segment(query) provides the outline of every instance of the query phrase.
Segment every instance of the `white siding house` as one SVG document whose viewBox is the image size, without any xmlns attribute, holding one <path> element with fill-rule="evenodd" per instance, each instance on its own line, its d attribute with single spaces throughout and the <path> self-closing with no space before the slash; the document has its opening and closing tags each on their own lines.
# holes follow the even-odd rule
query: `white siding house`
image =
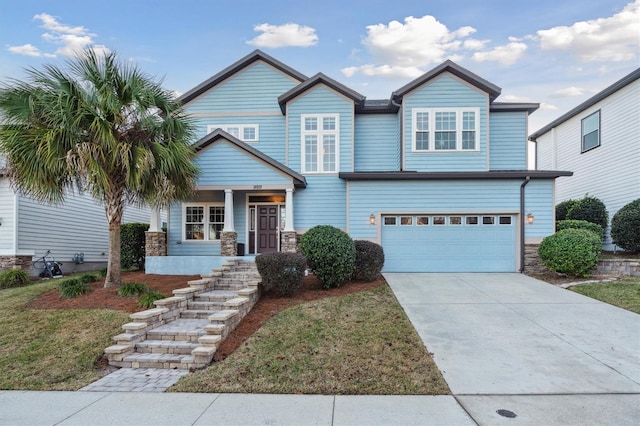
<svg viewBox="0 0 640 426">
<path fill-rule="evenodd" d="M 537 144 L 537 170 L 569 170 L 575 173 L 572 177 L 561 177 L 556 180 L 555 204 L 570 199 L 582 198 L 586 194 L 597 197 L 604 202 L 609 213 L 610 220 L 619 209 L 628 203 L 640 197 L 640 67 L 631 73 L 533 134 L 528 138 Z M 614 250 L 608 229 L 605 240 L 605 250 Z"/>
</svg>

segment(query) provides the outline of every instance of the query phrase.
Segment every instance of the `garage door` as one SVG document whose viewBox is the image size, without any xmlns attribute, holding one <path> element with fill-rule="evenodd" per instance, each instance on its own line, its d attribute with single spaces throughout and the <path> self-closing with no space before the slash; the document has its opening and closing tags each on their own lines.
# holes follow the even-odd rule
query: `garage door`
<svg viewBox="0 0 640 426">
<path fill-rule="evenodd" d="M 385 254 L 385 262 L 384 271 L 391 272 L 516 272 L 516 223 L 514 215 L 399 215 L 386 215 L 382 217 L 382 243 Z"/>
</svg>

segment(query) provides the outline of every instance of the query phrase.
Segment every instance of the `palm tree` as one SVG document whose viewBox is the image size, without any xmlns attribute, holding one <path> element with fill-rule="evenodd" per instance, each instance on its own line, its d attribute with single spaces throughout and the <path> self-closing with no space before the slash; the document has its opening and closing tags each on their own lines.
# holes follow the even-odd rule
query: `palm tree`
<svg viewBox="0 0 640 426">
<path fill-rule="evenodd" d="M 134 66 L 118 62 L 117 55 L 113 52 L 102 55 L 86 50 L 67 62 L 68 70 L 47 64 L 42 71 L 30 68 L 25 81 L 11 80 L 0 88 L 0 152 L 6 159 L 6 172 L 17 190 L 42 202 L 55 204 L 63 203 L 66 191 L 83 190 L 104 204 L 109 230 L 109 256 L 105 287 L 119 286 L 121 279 L 120 252 L 120 228 L 124 205 L 128 203 L 161 207 L 173 200 L 186 199 L 192 192 L 198 171 L 192 160 L 194 152 L 190 145 L 193 135 L 193 126 L 175 97 Z"/>
</svg>

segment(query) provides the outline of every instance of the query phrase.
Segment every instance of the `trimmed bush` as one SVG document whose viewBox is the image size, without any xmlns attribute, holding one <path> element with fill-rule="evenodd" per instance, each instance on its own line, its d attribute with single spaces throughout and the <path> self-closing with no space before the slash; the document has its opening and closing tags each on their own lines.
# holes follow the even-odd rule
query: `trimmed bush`
<svg viewBox="0 0 640 426">
<path fill-rule="evenodd" d="M 144 294 L 140 297 L 137 303 L 137 306 L 144 309 L 149 309 L 154 307 L 154 302 L 158 300 L 166 298 L 164 294 L 154 290 L 149 290 Z"/>
<path fill-rule="evenodd" d="M 374 242 L 363 240 L 354 240 L 356 255 L 353 276 L 354 280 L 360 280 L 366 282 L 372 282 L 380 275 L 384 262 L 384 252 L 382 247 Z"/>
<path fill-rule="evenodd" d="M 17 269 L 11 269 L 0 272 L 0 289 L 17 287 L 25 285 L 30 283 L 29 276 L 25 271 Z"/>
<path fill-rule="evenodd" d="M 255 260 L 256 265 L 261 276 L 264 290 L 267 291 L 275 290 L 278 295 L 283 296 L 291 296 L 301 287 L 306 266 L 306 259 L 302 255 L 295 253 L 270 253 L 258 255 Z"/>
<path fill-rule="evenodd" d="M 640 198 L 621 208 L 613 217 L 611 227 L 611 236 L 614 244 L 620 247 L 624 250 L 632 253 L 636 253 L 640 252 Z"/>
<path fill-rule="evenodd" d="M 135 266 L 139 269 L 144 269 L 145 251 L 145 233 L 149 228 L 149 224 L 141 223 L 127 223 L 121 225 L 121 262 L 122 268 L 127 269 Z"/>
<path fill-rule="evenodd" d="M 583 220 L 565 220 L 556 222 L 556 232 L 565 229 L 584 229 L 589 230 L 604 238 L 605 231 L 600 225 L 590 222 Z"/>
<path fill-rule="evenodd" d="M 576 229 L 568 228 L 560 231 L 543 239 L 539 247 L 538 252 L 543 263 L 546 267 L 553 271 L 579 277 L 587 277 L 596 266 L 602 251 L 602 239 L 595 233 L 585 229 Z"/>
<path fill-rule="evenodd" d="M 142 283 L 126 283 L 121 285 L 118 289 L 117 294 L 122 297 L 135 296 L 139 296 L 143 295 L 149 291 L 148 287 Z"/>
<path fill-rule="evenodd" d="M 608 213 L 603 202 L 597 198 L 585 195 L 585 197 L 577 201 L 577 203 L 570 208 L 565 219 L 574 220 L 583 220 L 600 225 L 604 229 L 606 230 L 608 223 Z"/>
<path fill-rule="evenodd" d="M 83 294 L 89 293 L 91 290 L 89 285 L 78 278 L 72 278 L 60 282 L 58 285 L 61 297 L 69 299 L 77 297 Z"/>
<path fill-rule="evenodd" d="M 567 219 L 567 214 L 570 209 L 579 201 L 577 200 L 570 199 L 562 202 L 556 205 L 555 209 L 556 221 L 563 221 Z"/>
<path fill-rule="evenodd" d="M 310 229 L 301 237 L 300 244 L 300 248 L 303 254 L 306 258 L 309 266 L 322 284 L 323 288 L 327 289 L 341 286 L 348 281 L 352 277 L 355 261 L 355 246 L 353 240 L 344 232 L 332 226 L 326 225 L 319 225 Z"/>
</svg>

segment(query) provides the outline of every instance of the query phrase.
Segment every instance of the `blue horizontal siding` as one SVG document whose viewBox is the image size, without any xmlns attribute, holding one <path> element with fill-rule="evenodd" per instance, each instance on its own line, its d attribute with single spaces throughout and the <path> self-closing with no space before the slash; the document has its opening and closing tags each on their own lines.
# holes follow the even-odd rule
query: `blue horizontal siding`
<svg viewBox="0 0 640 426">
<path fill-rule="evenodd" d="M 404 139 L 405 170 L 420 171 L 478 171 L 487 170 L 486 142 L 487 136 L 487 115 L 488 95 L 463 83 L 449 75 L 444 74 L 403 98 L 403 106 L 405 113 L 403 125 Z M 412 114 L 413 108 L 462 108 L 464 107 L 475 107 L 480 108 L 480 115 L 479 119 L 480 127 L 480 150 L 476 152 L 438 153 L 412 153 Z"/>
<path fill-rule="evenodd" d="M 523 170 L 527 169 L 526 158 L 527 136 L 526 132 L 527 126 L 527 112 L 495 112 L 490 114 L 490 170 Z"/>
<path fill-rule="evenodd" d="M 299 83 L 281 72 L 262 62 L 258 61 L 219 84 L 185 106 L 187 113 L 207 113 L 222 112 L 226 113 L 244 111 L 281 111 L 276 98 Z"/>
<path fill-rule="evenodd" d="M 246 152 L 221 139 L 211 146 L 206 148 L 197 155 L 195 162 L 201 169 L 201 175 L 197 181 L 197 185 L 253 185 L 284 184 L 291 183 L 291 178 L 274 169 L 265 163 L 251 156 Z"/>
<path fill-rule="evenodd" d="M 553 221 L 554 210 L 553 197 L 553 180 L 534 180 L 529 182 L 525 188 L 525 216 L 529 211 L 534 215 L 534 223 L 525 225 L 525 236 L 529 238 L 542 238 L 554 233 L 555 229 L 555 225 Z"/>
<path fill-rule="evenodd" d="M 398 125 L 398 118 L 397 114 L 370 114 L 364 115 L 360 114 L 355 116 L 355 171 L 396 171 L 400 170 L 399 156 L 400 150 L 399 132 Z"/>
<path fill-rule="evenodd" d="M 353 157 L 352 153 L 354 117 L 354 106 L 352 101 L 348 100 L 322 85 L 318 85 L 301 96 L 288 104 L 287 114 L 288 118 L 288 142 L 289 149 L 288 166 L 296 171 L 301 172 L 301 114 L 339 114 L 340 126 L 339 132 L 340 154 L 340 160 L 339 171 L 353 171 Z"/>
<path fill-rule="evenodd" d="M 305 230 L 317 225 L 331 225 L 338 228 L 346 229 L 346 182 L 334 176 L 307 176 L 307 189 L 296 191 L 294 195 L 294 225 L 297 230 Z"/>
</svg>

